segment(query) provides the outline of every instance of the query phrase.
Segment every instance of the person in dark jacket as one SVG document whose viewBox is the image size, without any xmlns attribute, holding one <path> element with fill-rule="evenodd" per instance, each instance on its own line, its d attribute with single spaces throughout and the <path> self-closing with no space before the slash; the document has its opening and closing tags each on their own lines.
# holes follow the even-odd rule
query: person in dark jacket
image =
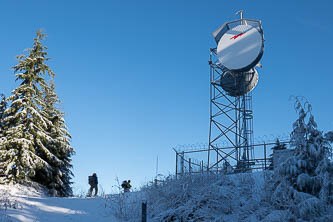
<svg viewBox="0 0 333 222">
<path fill-rule="evenodd" d="M 97 196 L 98 190 L 98 179 L 96 173 L 93 173 L 93 175 L 88 177 L 88 181 L 90 186 L 89 193 L 88 197 L 89 196 L 90 198 L 92 195 L 93 190 L 95 189 L 95 193 L 94 196 Z"/>
<path fill-rule="evenodd" d="M 129 181 L 124 180 L 121 186 L 124 190 L 124 192 L 129 192 L 131 187 L 131 186 L 130 182 L 132 181 L 128 180 Z"/>
</svg>

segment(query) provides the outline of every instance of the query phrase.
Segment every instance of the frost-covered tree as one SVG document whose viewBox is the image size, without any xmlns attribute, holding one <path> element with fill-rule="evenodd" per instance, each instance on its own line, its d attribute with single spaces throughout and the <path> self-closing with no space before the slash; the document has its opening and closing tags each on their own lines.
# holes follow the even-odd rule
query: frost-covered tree
<svg viewBox="0 0 333 222">
<path fill-rule="evenodd" d="M 4 126 L 3 122 L 4 118 L 5 117 L 4 112 L 7 106 L 7 104 L 5 96 L 2 94 L 0 94 L 1 98 L 0 105 L 0 148 L 1 146 L 2 140 L 4 133 Z M 4 167 L 0 165 L 0 177 L 4 176 L 4 171 L 3 173 Z M 1 162 L 1 158 L 0 160 Z M 1 182 L 1 178 L 0 180 Z"/>
<path fill-rule="evenodd" d="M 20 81 L 20 85 L 12 91 L 12 95 L 6 100 L 11 104 L 4 112 L 5 117 L 3 123 L 6 129 L 2 138 L 1 137 L 0 152 L 1 166 L 5 168 L 4 172 L 6 176 L 6 182 L 12 181 L 20 183 L 31 180 L 36 180 L 36 171 L 44 171 L 47 176 L 52 176 L 52 168 L 47 160 L 54 159 L 56 162 L 58 158 L 44 145 L 50 143 L 53 139 L 48 134 L 48 128 L 52 126 L 52 122 L 41 114 L 42 108 L 46 104 L 43 104 L 43 92 L 47 86 L 43 76 L 47 75 L 54 76 L 54 72 L 44 63 L 50 59 L 45 56 L 47 56 L 46 48 L 41 42 L 45 35 L 38 30 L 32 49 L 27 49 L 27 55 L 17 55 L 18 63 L 13 69 L 16 76 L 16 80 Z"/>
<path fill-rule="evenodd" d="M 315 216 L 320 216 L 325 208 L 326 204 L 333 202 L 333 165 L 329 158 L 332 151 L 329 145 L 327 138 L 323 136 L 323 133 L 317 129 L 317 125 L 311 112 L 311 105 L 307 103 L 303 103 L 298 99 L 296 99 L 295 108 L 298 113 L 298 118 L 293 124 L 293 130 L 291 134 L 291 145 L 294 149 L 294 155 L 281 164 L 278 170 L 276 188 L 273 195 L 273 199 L 275 204 L 280 207 L 293 210 L 295 215 L 304 219 L 308 219 Z"/>
<path fill-rule="evenodd" d="M 4 112 L 7 106 L 6 97 L 2 94 L 0 94 L 1 99 L 0 104 L 0 138 L 2 137 L 2 133 L 4 129 L 3 130 L 4 126 L 3 122 L 4 116 L 5 118 Z"/>
<path fill-rule="evenodd" d="M 326 133 L 325 136 L 326 140 L 330 142 L 331 143 L 333 143 L 333 131 L 330 131 Z"/>
<path fill-rule="evenodd" d="M 51 79 L 49 86 L 44 89 L 43 104 L 42 111 L 42 115 L 48 119 L 52 124 L 48 127 L 47 131 L 48 135 L 52 138 L 45 146 L 51 151 L 54 156 L 56 161 L 48 160 L 44 153 L 38 154 L 48 161 L 52 168 L 52 176 L 50 177 L 43 171 L 38 171 L 36 176 L 38 181 L 48 187 L 53 195 L 60 196 L 68 196 L 72 195 L 72 190 L 70 186 L 72 184 L 71 179 L 73 175 L 71 171 L 72 166 L 71 163 L 71 157 L 74 153 L 74 149 L 71 147 L 70 142 L 71 137 L 67 130 L 63 116 L 65 114 L 59 110 L 56 105 L 61 102 L 55 92 L 55 86 L 54 81 L 55 80 Z"/>
</svg>

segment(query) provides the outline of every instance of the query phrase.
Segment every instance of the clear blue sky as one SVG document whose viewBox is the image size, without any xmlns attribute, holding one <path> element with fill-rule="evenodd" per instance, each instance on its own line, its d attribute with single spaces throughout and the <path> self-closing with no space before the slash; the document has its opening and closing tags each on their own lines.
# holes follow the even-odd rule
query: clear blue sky
<svg viewBox="0 0 333 222">
<path fill-rule="evenodd" d="M 313 104 L 313 112 L 320 129 L 325 131 L 333 129 L 332 109 L 333 57 L 332 1 L 266 1 L 188 1 L 180 0 L 158 1 L 66 1 L 62 0 L 54 1 L 37 0 L 31 1 L 5 0 L 0 3 L 1 32 L 0 39 L 0 91 L 8 95 L 18 85 L 10 68 L 16 64 L 15 56 L 22 53 L 25 48 L 31 48 L 36 29 L 43 28 L 49 36 L 46 41 L 49 55 L 52 59 L 49 64 L 56 74 L 57 93 L 62 101 L 61 108 L 66 114 L 65 118 L 72 137 L 72 144 L 77 153 L 73 156 L 75 189 L 88 189 L 87 176 L 94 172 L 98 174 L 101 186 L 108 192 L 115 183 L 116 175 L 120 180 L 131 179 L 134 186 L 138 187 L 154 177 L 157 154 L 159 158 L 159 172 L 165 174 L 174 173 L 175 165 L 175 157 L 172 147 L 181 144 L 189 144 L 208 141 L 209 119 L 209 48 L 216 46 L 210 33 L 225 22 L 236 19 L 235 12 L 240 9 L 244 9 L 244 17 L 262 20 L 266 42 L 264 55 L 262 60 L 263 68 L 259 70 L 259 82 L 254 91 L 253 101 L 255 137 L 289 133 L 296 116 L 292 102 L 288 100 L 291 95 L 306 97 Z"/>
</svg>

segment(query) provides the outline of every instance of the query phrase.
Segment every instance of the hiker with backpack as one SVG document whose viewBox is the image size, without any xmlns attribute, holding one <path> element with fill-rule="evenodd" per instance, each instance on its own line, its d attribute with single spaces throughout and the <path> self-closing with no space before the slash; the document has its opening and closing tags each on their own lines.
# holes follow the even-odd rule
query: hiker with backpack
<svg viewBox="0 0 333 222">
<path fill-rule="evenodd" d="M 94 196 L 97 196 L 98 190 L 98 179 L 96 173 L 93 173 L 93 175 L 88 177 L 88 181 L 90 186 L 89 193 L 89 195 L 87 196 L 91 197 L 92 195 L 93 189 L 95 189 L 95 192 Z"/>
<path fill-rule="evenodd" d="M 124 190 L 124 192 L 129 192 L 131 187 L 130 181 L 131 182 L 129 179 L 128 181 L 124 180 L 121 185 L 121 186 Z"/>
</svg>

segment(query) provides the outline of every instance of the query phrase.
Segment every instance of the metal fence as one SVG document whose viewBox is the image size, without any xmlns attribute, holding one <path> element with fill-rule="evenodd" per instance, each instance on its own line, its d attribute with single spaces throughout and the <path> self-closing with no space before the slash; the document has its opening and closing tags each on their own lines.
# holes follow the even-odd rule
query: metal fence
<svg viewBox="0 0 333 222">
<path fill-rule="evenodd" d="M 247 160 L 242 160 L 237 162 L 231 158 L 218 163 L 218 158 L 214 168 L 208 168 L 206 159 L 209 151 L 208 147 L 203 148 L 201 144 L 197 150 L 192 145 L 189 150 L 185 145 L 183 150 L 179 150 L 174 149 L 176 156 L 176 177 L 180 175 L 195 173 L 203 173 L 207 171 L 217 173 L 235 173 L 239 172 L 260 170 L 269 169 L 273 169 L 272 160 L 273 149 L 277 146 L 277 142 L 272 142 L 268 143 L 253 144 L 254 150 L 254 158 Z M 289 141 L 280 141 L 280 145 L 287 146 L 289 143 Z M 226 150 L 233 148 L 234 147 L 226 147 L 217 148 L 221 151 Z M 244 148 L 240 146 L 239 149 Z"/>
</svg>

